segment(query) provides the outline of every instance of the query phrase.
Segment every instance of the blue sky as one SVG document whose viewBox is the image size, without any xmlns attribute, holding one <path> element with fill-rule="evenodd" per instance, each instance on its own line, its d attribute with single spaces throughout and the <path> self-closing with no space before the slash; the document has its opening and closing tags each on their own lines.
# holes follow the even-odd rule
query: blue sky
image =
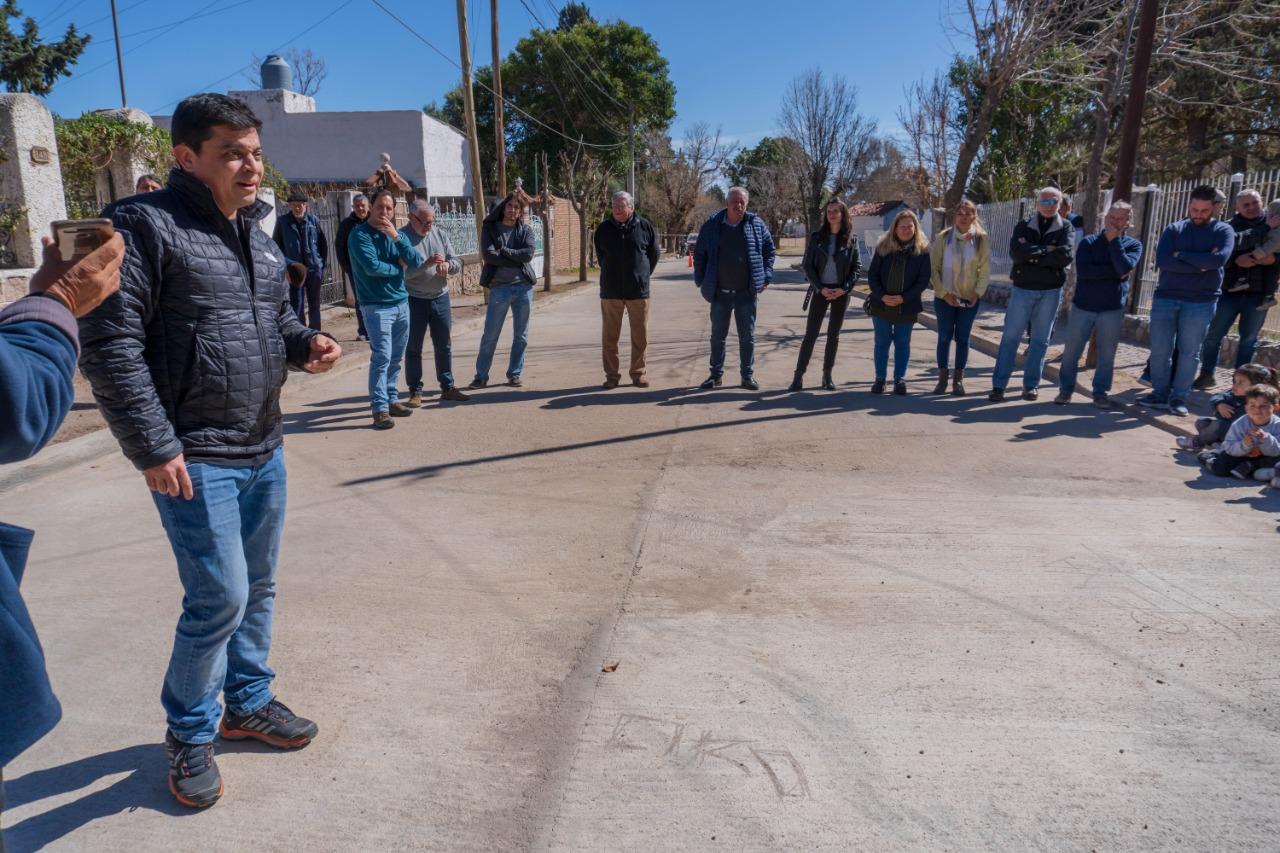
<svg viewBox="0 0 1280 853">
<path fill-rule="evenodd" d="M 814 67 L 841 74 L 857 85 L 863 111 L 878 120 L 883 133 L 900 134 L 895 115 L 905 85 L 947 62 L 953 50 L 942 19 L 944 0 L 906 0 L 793 5 L 785 0 L 681 0 L 588 0 L 593 13 L 599 19 L 623 18 L 652 33 L 669 62 L 677 91 L 676 135 L 688 123 L 703 120 L 722 127 L 724 135 L 748 145 L 774 130 L 782 93 L 793 76 Z M 287 44 L 313 50 L 328 62 L 329 73 L 317 98 L 320 110 L 417 109 L 457 84 L 458 71 L 379 10 L 370 0 L 118 0 L 130 105 L 154 114 L 167 114 L 180 98 L 195 91 L 250 87 L 238 70 L 254 51 L 261 55 Z M 107 0 L 19 0 L 24 13 L 35 18 L 46 35 L 60 34 L 70 20 L 95 36 L 72 79 L 60 82 L 47 103 L 62 116 L 120 104 Z M 458 49 L 454 0 L 382 0 L 448 56 L 456 58 Z M 500 0 L 504 54 L 536 24 L 520 0 Z M 477 64 L 489 64 L 489 0 L 470 0 Z M 563 0 L 523 0 L 548 25 Z"/>
</svg>

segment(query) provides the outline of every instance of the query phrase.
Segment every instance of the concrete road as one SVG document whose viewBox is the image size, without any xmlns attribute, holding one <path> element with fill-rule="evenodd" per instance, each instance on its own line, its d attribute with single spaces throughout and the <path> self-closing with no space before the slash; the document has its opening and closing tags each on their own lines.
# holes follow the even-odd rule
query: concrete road
<svg viewBox="0 0 1280 853">
<path fill-rule="evenodd" d="M 786 394 L 798 343 L 802 287 L 790 273 L 761 298 L 758 374 L 765 391 L 691 391 L 706 375 L 708 316 L 682 265 L 667 265 L 654 289 L 650 389 L 600 390 L 598 301 L 588 291 L 535 312 L 525 389 L 491 388 L 464 406 L 428 406 L 387 434 L 370 431 L 361 369 L 310 384 L 288 400 L 290 499 L 273 656 L 280 698 L 320 723 L 321 737 L 297 754 L 229 743 L 219 746 L 227 796 L 206 813 L 185 813 L 165 790 L 159 691 L 182 591 L 143 480 L 116 454 L 6 489 L 0 517 L 40 529 L 25 589 L 67 714 L 55 732 L 7 768 L 6 842 L 15 850 L 169 851 L 609 850 L 1274 850 L 1280 834 L 1280 583 L 1276 555 L 1280 498 L 1255 483 L 1211 482 L 1175 456 L 1169 435 L 1117 413 L 1017 401 L 993 407 L 983 397 L 991 360 L 974 354 L 968 399 L 931 398 L 934 337 L 917 328 L 909 397 L 869 396 L 871 323 L 853 308 L 842 341 L 835 393 Z M 458 338 L 458 376 L 469 379 L 478 334 Z"/>
</svg>

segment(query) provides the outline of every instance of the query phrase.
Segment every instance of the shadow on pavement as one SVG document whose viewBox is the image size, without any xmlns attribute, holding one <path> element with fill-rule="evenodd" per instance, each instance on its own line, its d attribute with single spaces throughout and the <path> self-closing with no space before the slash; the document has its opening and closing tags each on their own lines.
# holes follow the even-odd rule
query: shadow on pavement
<svg viewBox="0 0 1280 853">
<path fill-rule="evenodd" d="M 162 743 L 147 743 L 124 748 L 85 758 L 60 766 L 32 772 L 4 783 L 6 815 L 10 809 L 80 790 L 104 778 L 125 773 L 129 774 L 107 787 L 23 820 L 4 831 L 4 841 L 10 850 L 37 850 L 98 819 L 128 810 L 147 809 L 173 817 L 191 816 L 198 812 L 176 802 L 167 788 L 165 751 Z M 278 753 L 275 749 L 255 742 L 229 742 L 217 740 L 217 753 Z M 174 849 L 183 849 L 179 842 Z"/>
</svg>

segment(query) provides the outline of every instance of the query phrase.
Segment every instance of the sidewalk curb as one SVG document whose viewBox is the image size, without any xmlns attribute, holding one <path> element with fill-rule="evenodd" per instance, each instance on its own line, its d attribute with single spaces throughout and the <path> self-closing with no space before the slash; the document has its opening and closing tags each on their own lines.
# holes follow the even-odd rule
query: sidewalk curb
<svg viewBox="0 0 1280 853">
<path fill-rule="evenodd" d="M 1196 433 L 1192 425 L 1185 427 L 1162 420 L 1151 409 L 1136 403 L 1123 401 L 1110 397 L 1112 407 L 1164 432 L 1176 436 L 1194 437 Z M 973 331 L 970 340 L 971 347 L 993 358 L 997 356 L 1000 342 Z M 1047 361 L 1043 370 L 1043 376 L 1056 386 L 1060 371 L 1057 365 Z M 937 318 L 926 309 L 919 316 L 919 323 L 933 331 L 937 332 Z M 1078 382 L 1075 391 L 1091 399 L 1092 390 Z M 855 288 L 855 293 L 867 297 L 870 292 L 862 288 Z M 1194 424 L 1194 418 L 1186 418 L 1190 423 Z"/>
<path fill-rule="evenodd" d="M 79 465 L 100 459 L 112 452 L 119 452 L 119 446 L 106 426 L 48 448 L 29 460 L 4 466 L 0 471 L 0 491 L 35 481 Z M 367 367 L 371 355 L 366 348 L 349 356 L 345 355 L 335 368 L 323 374 L 311 374 L 291 370 L 281 395 L 283 401 L 316 385 Z M 589 281 L 567 290 L 553 291 L 539 299 L 535 293 L 534 310 L 589 292 L 596 292 Z M 484 326 L 484 316 L 477 316 L 454 325 L 453 332 L 469 332 Z M 334 310 L 351 310 L 344 307 Z"/>
</svg>

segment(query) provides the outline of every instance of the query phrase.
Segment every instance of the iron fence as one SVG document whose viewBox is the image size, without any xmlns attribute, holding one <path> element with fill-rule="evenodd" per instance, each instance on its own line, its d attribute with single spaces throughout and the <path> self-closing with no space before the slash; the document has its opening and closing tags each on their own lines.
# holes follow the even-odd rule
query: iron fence
<svg viewBox="0 0 1280 853">
<path fill-rule="evenodd" d="M 1026 211 L 1032 207 L 1034 200 L 1024 198 L 978 205 L 980 220 L 988 233 L 991 250 L 990 272 L 994 275 L 1007 275 L 1011 272 L 1012 261 L 1009 255 L 1009 248 L 1016 225 L 1027 215 Z"/>
</svg>

